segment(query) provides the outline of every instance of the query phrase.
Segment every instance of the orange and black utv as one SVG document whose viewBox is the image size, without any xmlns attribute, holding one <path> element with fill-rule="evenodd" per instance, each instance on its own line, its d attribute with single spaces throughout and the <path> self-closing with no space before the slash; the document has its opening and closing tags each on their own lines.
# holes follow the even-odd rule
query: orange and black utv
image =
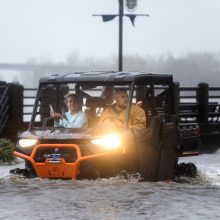
<svg viewBox="0 0 220 220">
<path fill-rule="evenodd" d="M 174 85 L 172 75 L 168 74 L 157 74 L 134 72 L 77 72 L 60 75 L 55 75 L 41 78 L 38 89 L 32 116 L 30 122 L 29 129 L 20 135 L 16 147 L 14 155 L 25 160 L 25 168 L 27 176 L 46 178 L 77 179 L 90 179 L 115 176 L 122 171 L 130 173 L 140 173 L 142 180 L 151 181 L 169 180 L 174 179 L 178 164 L 178 158 L 184 154 L 184 149 L 180 144 L 180 138 L 175 110 L 176 101 Z M 50 110 L 49 106 L 51 103 L 56 112 L 64 112 L 66 107 L 63 101 L 64 95 L 69 92 L 73 92 L 78 96 L 82 107 L 82 111 L 85 111 L 88 117 L 88 128 L 74 128 L 54 127 L 54 122 L 50 116 Z M 100 127 L 98 124 L 99 117 L 103 110 L 113 103 L 113 88 L 121 88 L 126 89 L 129 95 L 129 103 L 126 110 L 127 112 L 123 127 Z M 131 105 L 141 101 L 141 106 L 145 112 L 147 120 L 147 127 L 142 129 L 128 128 L 128 122 Z M 192 138 L 197 143 L 198 136 L 192 133 Z M 193 151 L 197 150 L 198 145 L 194 143 Z"/>
</svg>

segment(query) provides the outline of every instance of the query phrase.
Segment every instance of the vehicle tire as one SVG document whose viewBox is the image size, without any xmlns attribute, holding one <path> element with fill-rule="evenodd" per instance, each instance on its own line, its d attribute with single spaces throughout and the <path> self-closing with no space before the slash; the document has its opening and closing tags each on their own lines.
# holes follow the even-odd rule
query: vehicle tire
<svg viewBox="0 0 220 220">
<path fill-rule="evenodd" d="M 27 171 L 27 176 L 25 176 L 29 178 L 33 178 L 37 177 L 37 175 L 32 165 L 29 161 L 25 161 L 25 168 Z"/>
<path fill-rule="evenodd" d="M 184 176 L 192 178 L 195 178 L 197 175 L 197 170 L 196 166 L 192 163 L 181 163 L 177 165 L 176 175 L 177 177 Z"/>
</svg>

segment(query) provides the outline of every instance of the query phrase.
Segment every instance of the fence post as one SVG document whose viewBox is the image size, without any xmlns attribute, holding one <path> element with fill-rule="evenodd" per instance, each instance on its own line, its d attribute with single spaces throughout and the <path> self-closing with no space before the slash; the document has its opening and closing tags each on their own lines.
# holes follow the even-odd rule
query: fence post
<svg viewBox="0 0 220 220">
<path fill-rule="evenodd" d="M 9 119 L 6 125 L 5 130 L 5 134 L 8 138 L 15 139 L 17 138 L 18 131 L 22 128 L 23 124 L 23 86 L 19 84 L 13 83 L 8 83 L 7 85 L 9 89 L 8 95 L 9 93 L 9 107 L 10 105 L 9 112 Z"/>
<path fill-rule="evenodd" d="M 179 107 L 180 97 L 179 82 L 174 82 L 173 85 L 172 100 L 173 98 L 173 110 L 172 108 L 173 114 L 174 114 L 178 115 L 179 113 Z"/>
<path fill-rule="evenodd" d="M 6 122 L 7 124 L 8 116 L 8 102 L 7 89 L 6 82 L 4 81 L 0 81 L 0 135 L 2 135 Z"/>
<path fill-rule="evenodd" d="M 209 89 L 209 85 L 206 83 L 200 83 L 198 84 L 197 95 L 197 100 L 199 108 L 198 109 L 198 122 L 201 123 L 208 124 L 208 111 L 209 95 L 208 93 Z"/>
</svg>

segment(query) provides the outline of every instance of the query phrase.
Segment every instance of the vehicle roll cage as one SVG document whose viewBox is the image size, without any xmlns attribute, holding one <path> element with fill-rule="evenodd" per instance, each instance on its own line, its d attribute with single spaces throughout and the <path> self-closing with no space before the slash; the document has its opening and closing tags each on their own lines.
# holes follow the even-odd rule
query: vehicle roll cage
<svg viewBox="0 0 220 220">
<path fill-rule="evenodd" d="M 126 113 L 126 127 L 127 127 L 133 96 L 134 90 L 138 87 L 145 86 L 149 86 L 148 91 L 143 95 L 142 93 L 142 99 L 149 99 L 150 105 L 152 109 L 152 112 L 154 112 L 155 106 L 155 99 L 154 86 L 157 85 L 168 86 L 168 91 L 168 92 L 172 90 L 173 84 L 173 80 L 172 75 L 168 74 L 155 74 L 149 73 L 149 74 L 137 72 L 117 72 L 110 71 L 106 72 L 83 72 L 69 73 L 61 75 L 56 74 L 51 76 L 41 78 L 40 81 L 34 105 L 33 112 L 29 126 L 30 131 L 33 127 L 35 118 L 38 112 L 37 112 L 41 89 L 47 85 L 51 84 L 57 87 L 62 84 L 75 83 L 75 92 L 81 97 L 89 98 L 90 95 L 81 89 L 94 88 L 98 86 L 105 86 L 103 87 L 112 86 L 128 86 L 129 90 L 129 102 Z M 172 102 L 171 92 L 168 96 L 170 100 L 167 101 Z M 165 94 L 166 91 L 164 91 L 157 96 L 159 97 Z M 171 108 L 167 111 L 171 114 Z"/>
</svg>

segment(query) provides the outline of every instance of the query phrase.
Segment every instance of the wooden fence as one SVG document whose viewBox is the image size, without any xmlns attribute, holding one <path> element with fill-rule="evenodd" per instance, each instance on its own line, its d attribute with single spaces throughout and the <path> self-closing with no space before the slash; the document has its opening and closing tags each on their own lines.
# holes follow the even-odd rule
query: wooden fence
<svg viewBox="0 0 220 220">
<path fill-rule="evenodd" d="M 180 87 L 177 83 L 175 90 L 176 90 L 177 102 L 175 109 L 178 119 L 180 123 L 198 123 L 200 127 L 201 134 L 207 134 L 220 133 L 220 87 L 210 87 L 205 83 L 201 83 L 196 87 Z M 16 85 L 0 84 L 0 135 L 6 135 L 10 133 L 22 131 L 28 128 L 28 124 L 30 120 L 36 95 L 37 89 L 35 88 L 23 88 L 23 86 Z M 21 119 L 14 116 L 15 112 L 21 115 Z M 5 127 L 7 131 L 14 130 L 10 132 L 5 132 Z M 16 89 L 19 91 L 18 93 Z M 13 98 L 9 97 L 13 96 Z"/>
<path fill-rule="evenodd" d="M 1 134 L 4 128 L 5 127 L 9 117 L 9 105 L 8 100 L 9 102 L 9 97 L 8 92 L 9 88 L 5 83 L 1 83 L 0 86 L 0 134 Z"/>
</svg>

